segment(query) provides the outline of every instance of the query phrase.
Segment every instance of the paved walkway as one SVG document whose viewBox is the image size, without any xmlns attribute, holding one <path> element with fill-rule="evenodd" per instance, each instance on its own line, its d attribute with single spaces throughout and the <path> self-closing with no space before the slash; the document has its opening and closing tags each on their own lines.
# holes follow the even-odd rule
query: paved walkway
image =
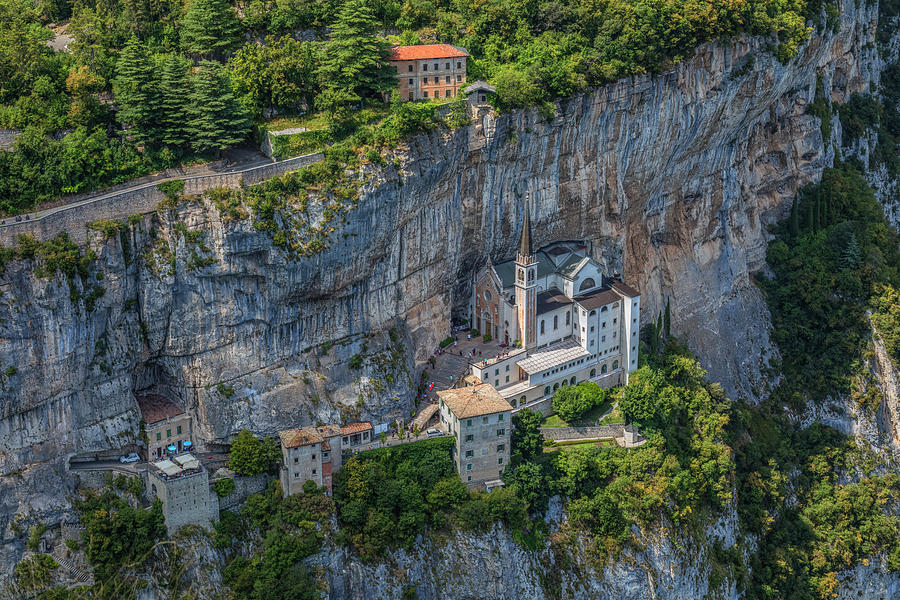
<svg viewBox="0 0 900 600">
<path fill-rule="evenodd" d="M 232 173 L 275 162 L 256 150 L 236 149 L 222 159 L 197 165 L 173 168 L 132 180 L 124 184 L 85 194 L 66 197 L 54 202 L 42 204 L 40 210 L 15 216 L 0 217 L 0 226 L 17 222 L 39 219 L 61 211 L 88 204 L 114 196 L 162 182 L 197 176 Z"/>
</svg>

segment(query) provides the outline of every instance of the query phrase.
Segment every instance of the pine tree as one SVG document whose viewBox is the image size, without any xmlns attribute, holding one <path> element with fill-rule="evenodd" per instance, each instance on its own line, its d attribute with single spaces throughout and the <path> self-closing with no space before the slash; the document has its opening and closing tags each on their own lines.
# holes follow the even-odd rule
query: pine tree
<svg viewBox="0 0 900 600">
<path fill-rule="evenodd" d="M 137 143 L 151 144 L 156 142 L 159 134 L 160 97 L 152 63 L 142 43 L 133 35 L 123 49 L 116 65 L 116 76 L 113 82 L 113 89 L 116 105 L 118 109 L 117 118 Z"/>
<path fill-rule="evenodd" d="M 192 147 L 198 152 L 219 151 L 240 143 L 245 140 L 249 132 L 250 124 L 243 109 L 234 97 L 229 83 L 223 75 L 220 64 L 210 61 L 200 61 L 199 70 L 193 78 L 189 98 L 189 121 L 188 125 Z"/>
<path fill-rule="evenodd" d="M 839 265 L 844 269 L 856 269 L 862 261 L 862 254 L 856 237 L 854 233 L 850 232 L 844 249 L 839 260 Z"/>
<path fill-rule="evenodd" d="M 367 97 L 375 97 L 396 87 L 395 69 L 387 62 L 391 48 L 387 41 L 377 36 L 377 21 L 363 0 L 349 0 L 343 6 L 332 31 L 332 36 L 319 69 L 319 75 L 329 93 L 326 98 L 340 98 L 341 103 L 351 103 Z M 328 107 L 334 112 L 334 107 Z"/>
<path fill-rule="evenodd" d="M 671 336 L 671 319 L 670 304 L 670 300 L 667 296 L 667 300 L 664 315 L 664 329 L 666 340 Z"/>
<path fill-rule="evenodd" d="M 240 40 L 241 32 L 240 23 L 234 11 L 226 0 L 191 0 L 184 18 L 181 23 L 181 35 L 182 47 L 186 53 L 202 58 L 222 57 L 235 47 Z"/>
<path fill-rule="evenodd" d="M 165 56 L 161 65 L 159 86 L 160 92 L 160 142 L 171 148 L 181 147 L 188 141 L 188 97 L 185 93 L 189 86 L 188 75 L 189 62 L 174 53 Z"/>
</svg>

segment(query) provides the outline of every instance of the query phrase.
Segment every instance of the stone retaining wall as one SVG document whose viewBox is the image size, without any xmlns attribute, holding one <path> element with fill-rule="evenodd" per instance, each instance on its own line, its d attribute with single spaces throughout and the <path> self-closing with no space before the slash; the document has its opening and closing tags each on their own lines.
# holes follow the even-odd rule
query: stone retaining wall
<svg viewBox="0 0 900 600">
<path fill-rule="evenodd" d="M 235 485 L 235 490 L 230 494 L 223 498 L 218 498 L 219 508 L 221 510 L 230 509 L 236 506 L 243 504 L 250 495 L 264 491 L 266 489 L 271 478 L 266 475 L 254 476 L 237 476 L 233 478 Z M 214 491 L 210 491 L 213 497 L 217 497 Z M 210 484 L 212 485 L 214 479 L 210 478 Z"/>
<path fill-rule="evenodd" d="M 198 194 L 219 187 L 234 189 L 246 187 L 291 171 L 295 171 L 323 159 L 322 153 L 315 153 L 230 173 L 220 173 L 187 177 L 174 177 L 103 195 L 94 198 L 32 214 L 0 219 L 0 246 L 13 246 L 18 235 L 29 234 L 40 240 L 51 239 L 65 230 L 76 244 L 84 244 L 87 240 L 87 224 L 104 219 L 121 219 L 133 214 L 153 213 L 164 196 L 157 187 L 160 182 L 180 179 L 185 182 L 184 194 Z"/>
<path fill-rule="evenodd" d="M 624 437 L 625 425 L 620 423 L 602 426 L 574 427 L 561 427 L 557 428 L 545 427 L 540 429 L 542 435 L 546 438 L 558 441 L 566 440 L 585 439 L 608 438 L 619 438 Z"/>
</svg>

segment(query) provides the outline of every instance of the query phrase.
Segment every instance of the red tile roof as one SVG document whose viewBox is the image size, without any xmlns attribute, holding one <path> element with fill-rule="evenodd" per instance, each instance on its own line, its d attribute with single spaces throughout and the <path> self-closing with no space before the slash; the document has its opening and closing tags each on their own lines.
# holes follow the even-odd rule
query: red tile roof
<svg viewBox="0 0 900 600">
<path fill-rule="evenodd" d="M 446 44 L 432 44 L 430 45 L 400 46 L 396 46 L 391 49 L 391 55 L 390 60 L 394 61 L 399 60 L 411 60 L 434 59 L 462 57 L 467 57 L 470 55 L 460 48 Z"/>
<path fill-rule="evenodd" d="M 313 427 L 305 427 L 301 429 L 297 428 L 279 431 L 278 434 L 282 445 L 286 448 L 296 448 L 302 446 L 313 444 L 321 444 L 324 440 Z"/>
<path fill-rule="evenodd" d="M 160 395 L 151 394 L 136 398 L 143 419 L 146 424 L 150 425 L 184 413 L 184 411 L 170 400 Z"/>
<path fill-rule="evenodd" d="M 349 435 L 364 432 L 372 429 L 371 423 L 367 422 L 362 422 L 360 423 L 352 423 L 345 426 L 341 427 L 341 431 L 342 435 Z"/>
</svg>

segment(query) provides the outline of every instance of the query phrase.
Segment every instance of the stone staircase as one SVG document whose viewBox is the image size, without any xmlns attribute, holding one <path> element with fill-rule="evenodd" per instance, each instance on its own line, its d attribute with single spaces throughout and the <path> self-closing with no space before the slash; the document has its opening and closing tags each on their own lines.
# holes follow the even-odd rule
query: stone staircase
<svg viewBox="0 0 900 600">
<path fill-rule="evenodd" d="M 63 539 L 54 546 L 50 554 L 57 563 L 66 571 L 69 576 L 80 584 L 87 585 L 92 585 L 94 582 L 93 574 L 85 571 L 77 566 L 71 559 L 67 557 L 67 547 Z"/>
</svg>

